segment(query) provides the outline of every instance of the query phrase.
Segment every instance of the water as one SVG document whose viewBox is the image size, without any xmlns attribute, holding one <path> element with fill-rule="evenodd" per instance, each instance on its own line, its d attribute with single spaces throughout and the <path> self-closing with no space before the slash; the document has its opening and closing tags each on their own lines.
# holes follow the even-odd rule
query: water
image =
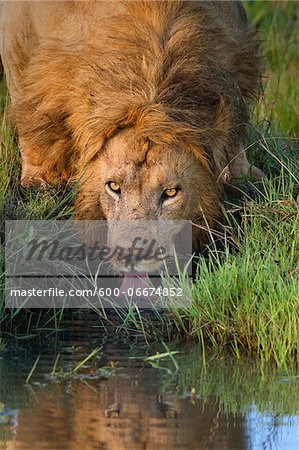
<svg viewBox="0 0 299 450">
<path fill-rule="evenodd" d="M 267 450 L 299 450 L 299 380 L 295 373 L 289 374 L 277 372 L 268 365 L 262 371 L 254 362 L 217 358 L 206 354 L 206 366 L 195 344 L 172 344 L 169 355 L 162 359 L 151 358 L 158 352 L 166 354 L 168 350 L 161 344 L 148 344 L 139 336 L 106 336 L 98 325 L 98 321 L 79 318 L 70 324 L 64 322 L 64 327 L 69 331 L 40 340 L 9 342 L 0 359 L 0 449 L 76 449 L 124 449 L 133 450 L 152 449 Z M 24 383 L 39 355 L 40 359 L 28 383 Z"/>
</svg>

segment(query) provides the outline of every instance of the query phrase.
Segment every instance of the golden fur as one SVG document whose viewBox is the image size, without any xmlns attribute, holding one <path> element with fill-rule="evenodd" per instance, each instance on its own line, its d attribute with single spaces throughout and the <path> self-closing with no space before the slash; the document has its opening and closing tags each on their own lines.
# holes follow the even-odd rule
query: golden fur
<svg viewBox="0 0 299 450">
<path fill-rule="evenodd" d="M 111 6 L 101 2 L 62 2 L 53 10 L 54 6 L 27 6 L 23 29 L 14 28 L 7 50 L 2 47 L 2 57 L 13 99 L 13 117 L 19 137 L 23 160 L 23 185 L 40 180 L 50 183 L 57 179 L 66 178 L 83 182 L 77 203 L 78 217 L 87 218 L 107 217 L 102 204 L 103 192 L 99 195 L 97 191 L 100 182 L 96 176 L 101 170 L 101 160 L 109 150 L 113 138 L 120 141 L 113 144 L 116 155 L 126 148 L 125 154 L 118 162 L 124 165 L 132 149 L 126 143 L 134 141 L 134 155 L 147 157 L 143 146 L 150 142 L 151 152 L 161 156 L 160 162 L 173 153 L 174 159 L 184 155 L 185 172 L 177 174 L 180 179 L 197 167 L 198 179 L 189 183 L 184 201 L 190 203 L 187 209 L 182 206 L 173 213 L 176 218 L 188 218 L 195 221 L 203 220 L 212 226 L 219 213 L 219 190 L 221 177 L 245 174 L 249 166 L 243 151 L 251 101 L 257 95 L 259 84 L 259 45 L 254 33 L 248 30 L 244 8 L 237 2 L 155 1 L 118 2 Z M 50 18 L 56 14 L 60 26 L 49 25 L 48 35 L 39 33 L 37 23 L 43 23 L 46 12 Z M 132 170 L 138 170 L 136 163 Z"/>
</svg>

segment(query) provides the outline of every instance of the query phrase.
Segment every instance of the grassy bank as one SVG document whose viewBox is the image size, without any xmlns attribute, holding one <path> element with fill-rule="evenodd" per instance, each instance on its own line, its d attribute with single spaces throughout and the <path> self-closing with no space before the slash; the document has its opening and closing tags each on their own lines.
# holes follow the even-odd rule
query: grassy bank
<svg viewBox="0 0 299 450">
<path fill-rule="evenodd" d="M 246 6 L 253 25 L 259 28 L 261 37 L 264 41 L 265 65 L 264 92 L 254 111 L 248 148 L 249 158 L 265 171 L 267 177 L 254 200 L 248 197 L 242 205 L 227 204 L 227 215 L 237 252 L 211 252 L 208 259 L 199 259 L 199 275 L 193 289 L 193 304 L 191 309 L 176 312 L 172 318 L 180 333 L 197 339 L 204 348 L 210 347 L 220 353 L 224 347 L 231 349 L 237 357 L 248 351 L 267 361 L 273 360 L 280 366 L 299 359 L 299 211 L 298 207 L 299 151 L 298 135 L 299 131 L 298 46 L 299 24 L 295 2 L 247 2 Z M 10 219 L 60 218 L 71 216 L 73 194 L 67 187 L 60 190 L 51 189 L 46 192 L 21 189 L 18 183 L 20 172 L 20 156 L 4 111 L 7 100 L 4 84 L 1 84 L 1 109 L 0 210 L 4 211 L 1 218 Z M 136 313 L 125 317 L 124 327 L 136 327 L 143 331 L 145 323 Z M 161 329 L 170 327 L 170 317 L 161 317 Z M 146 328 L 151 332 L 150 324 L 146 323 Z M 156 324 L 154 334 L 159 337 Z"/>
<path fill-rule="evenodd" d="M 299 213 L 298 204 L 295 198 L 295 183 L 290 176 L 281 175 L 278 179 L 266 182 L 261 200 L 248 202 L 242 209 L 242 227 L 235 226 L 236 239 L 239 243 L 238 254 L 233 254 L 227 251 L 223 253 L 210 252 L 208 260 L 201 259 L 199 274 L 193 290 L 193 304 L 191 309 L 178 315 L 177 319 L 181 326 L 186 326 L 186 332 L 209 344 L 215 350 L 229 346 L 238 357 L 246 350 L 257 354 L 266 361 L 274 359 L 279 366 L 298 356 L 299 330 L 299 270 L 298 266 L 299 248 Z"/>
</svg>

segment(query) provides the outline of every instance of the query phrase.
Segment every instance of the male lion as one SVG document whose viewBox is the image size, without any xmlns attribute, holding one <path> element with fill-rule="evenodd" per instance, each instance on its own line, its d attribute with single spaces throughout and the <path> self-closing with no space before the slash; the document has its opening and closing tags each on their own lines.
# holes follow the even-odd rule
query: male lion
<svg viewBox="0 0 299 450">
<path fill-rule="evenodd" d="M 250 103 L 259 91 L 259 44 L 253 32 L 249 30 L 244 9 L 239 2 L 191 1 L 62 1 L 54 2 L 4 2 L 2 6 L 0 52 L 12 100 L 12 116 L 17 130 L 22 157 L 22 185 L 53 183 L 63 179 L 79 180 L 80 187 L 76 204 L 77 217 L 87 219 L 186 219 L 203 226 L 213 227 L 219 218 L 221 183 L 226 179 L 247 175 L 250 168 L 244 150 Z M 201 237 L 198 233 L 196 246 L 200 247 Z"/>
</svg>

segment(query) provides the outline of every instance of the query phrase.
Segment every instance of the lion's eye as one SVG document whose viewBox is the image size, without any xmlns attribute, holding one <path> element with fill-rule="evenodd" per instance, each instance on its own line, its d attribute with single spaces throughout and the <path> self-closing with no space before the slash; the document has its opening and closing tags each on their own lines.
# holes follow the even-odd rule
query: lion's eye
<svg viewBox="0 0 299 450">
<path fill-rule="evenodd" d="M 118 183 L 111 181 L 110 180 L 107 184 L 108 188 L 113 192 L 117 194 L 120 194 L 121 191 L 120 186 Z"/>
<path fill-rule="evenodd" d="M 168 188 L 170 189 L 165 189 L 162 195 L 162 200 L 164 200 L 168 198 L 172 198 L 176 196 L 179 190 L 178 188 Z"/>
</svg>

